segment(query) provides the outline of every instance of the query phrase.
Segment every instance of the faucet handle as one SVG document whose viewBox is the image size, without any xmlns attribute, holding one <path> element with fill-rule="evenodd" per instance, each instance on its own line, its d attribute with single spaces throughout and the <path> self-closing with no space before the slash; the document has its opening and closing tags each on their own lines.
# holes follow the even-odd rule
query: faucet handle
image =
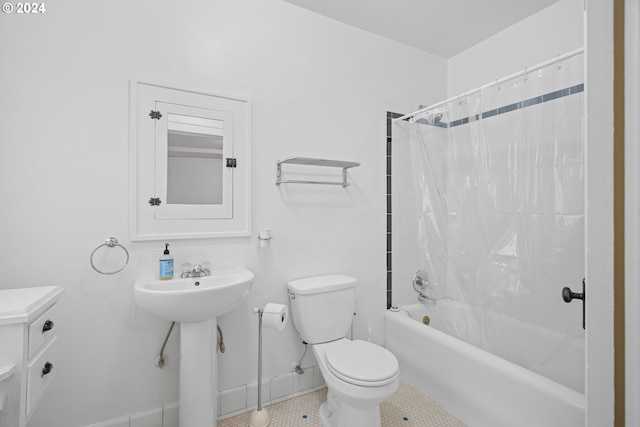
<svg viewBox="0 0 640 427">
<path fill-rule="evenodd" d="M 203 261 L 202 264 L 202 273 L 206 276 L 210 276 L 211 274 L 211 262 L 207 261 Z"/>
<path fill-rule="evenodd" d="M 207 261 L 203 261 L 201 265 L 202 271 L 205 276 L 209 276 L 211 273 L 211 262 Z"/>
<path fill-rule="evenodd" d="M 191 277 L 192 265 L 189 263 L 183 263 L 181 266 L 182 271 L 181 278 L 187 278 Z"/>
</svg>

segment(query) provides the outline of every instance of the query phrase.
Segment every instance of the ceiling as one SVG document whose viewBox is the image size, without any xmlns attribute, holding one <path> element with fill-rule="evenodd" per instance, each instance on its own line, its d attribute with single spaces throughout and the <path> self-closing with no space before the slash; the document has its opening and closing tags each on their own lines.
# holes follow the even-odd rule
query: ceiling
<svg viewBox="0 0 640 427">
<path fill-rule="evenodd" d="M 284 0 L 290 3 L 336 20 L 422 50 L 447 59 L 560 0 Z"/>
</svg>

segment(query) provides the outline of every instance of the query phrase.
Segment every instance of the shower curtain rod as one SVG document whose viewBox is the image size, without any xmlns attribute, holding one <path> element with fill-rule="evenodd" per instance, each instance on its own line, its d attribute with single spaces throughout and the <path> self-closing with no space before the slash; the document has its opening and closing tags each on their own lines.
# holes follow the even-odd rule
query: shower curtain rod
<svg viewBox="0 0 640 427">
<path fill-rule="evenodd" d="M 546 61 L 499 79 L 444 100 L 432 105 L 427 106 L 411 113 L 406 114 L 391 121 L 393 122 L 410 119 L 432 109 L 447 103 L 490 87 L 503 83 L 507 81 L 521 76 L 531 72 L 536 71 L 550 65 L 583 53 L 584 48 L 580 48 L 556 57 L 550 60 Z"/>
</svg>

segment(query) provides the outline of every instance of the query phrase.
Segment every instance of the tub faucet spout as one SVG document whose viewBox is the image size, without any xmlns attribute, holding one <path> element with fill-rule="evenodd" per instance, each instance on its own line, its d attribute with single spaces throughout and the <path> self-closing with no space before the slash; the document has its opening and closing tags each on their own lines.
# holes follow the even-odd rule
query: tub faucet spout
<svg viewBox="0 0 640 427">
<path fill-rule="evenodd" d="M 421 303 L 425 303 L 433 305 L 436 305 L 437 300 L 436 299 L 425 295 L 419 292 L 418 299 Z"/>
</svg>

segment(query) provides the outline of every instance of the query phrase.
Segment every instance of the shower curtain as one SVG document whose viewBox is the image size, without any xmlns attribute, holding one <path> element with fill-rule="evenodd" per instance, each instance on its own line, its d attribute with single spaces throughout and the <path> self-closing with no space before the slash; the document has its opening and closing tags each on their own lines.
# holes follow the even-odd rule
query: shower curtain
<svg viewBox="0 0 640 427">
<path fill-rule="evenodd" d="M 585 206 L 583 76 L 583 54 L 577 54 L 559 62 L 453 99 L 405 120 L 394 121 L 393 131 L 393 304 L 415 302 L 412 279 L 417 270 L 422 270 L 426 278 L 422 300 L 441 310 L 449 333 L 534 371 L 543 366 L 544 375 L 564 369 L 545 366 L 567 357 L 562 354 L 583 337 L 581 303 L 566 304 L 561 297 L 562 288 L 568 286 L 579 293 L 584 275 L 584 220 Z M 462 316 L 449 304 L 437 303 L 445 299 L 465 304 Z M 568 384 L 577 389 L 585 387 L 582 380 Z M 575 363 L 583 367 L 584 359 Z"/>
</svg>

